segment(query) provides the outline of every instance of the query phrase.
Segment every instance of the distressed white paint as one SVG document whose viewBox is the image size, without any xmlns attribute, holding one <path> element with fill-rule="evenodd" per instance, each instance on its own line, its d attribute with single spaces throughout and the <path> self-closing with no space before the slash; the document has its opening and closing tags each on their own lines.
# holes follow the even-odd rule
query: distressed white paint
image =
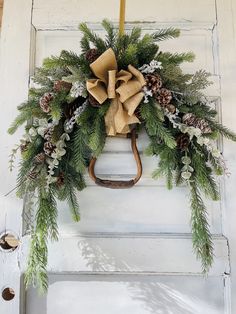
<svg viewBox="0 0 236 314">
<path fill-rule="evenodd" d="M 61 237 L 58 243 L 50 244 L 49 271 L 58 274 L 50 276 L 50 286 L 47 300 L 38 298 L 32 289 L 26 296 L 26 314 L 37 314 L 38 308 L 42 314 L 60 313 L 64 308 L 85 314 L 102 313 L 169 313 L 186 314 L 196 313 L 219 314 L 230 314 L 230 297 L 229 276 L 223 276 L 224 272 L 230 273 L 227 240 L 222 236 L 214 236 L 216 251 L 215 263 L 208 279 L 203 279 L 199 274 L 200 266 L 192 253 L 191 242 L 189 235 L 189 212 L 185 187 L 168 192 L 164 187 L 164 181 L 155 182 L 150 179 L 155 160 L 142 156 L 144 167 L 144 176 L 137 186 L 131 190 L 115 191 L 98 188 L 87 178 L 89 187 L 79 195 L 81 207 L 82 221 L 76 224 L 71 221 L 68 211 L 64 204 L 60 204 L 59 223 Z M 3 195 L 14 186 L 15 174 L 9 176 L 6 165 L 8 153 L 19 136 L 11 137 L 5 136 L 5 130 L 15 115 L 17 105 L 27 97 L 28 74 L 33 72 L 32 64 L 40 65 L 43 58 L 51 54 L 58 54 L 62 48 L 78 51 L 80 34 L 76 29 L 77 25 L 84 20 L 90 22 L 92 27 L 101 32 L 98 22 L 107 17 L 114 21 L 118 21 L 118 0 L 93 0 L 89 1 L 61 0 L 34 0 L 32 21 L 33 27 L 31 29 L 31 0 L 6 0 L 1 43 L 1 111 L 1 143 L 5 143 L 1 155 L 1 175 L 5 184 L 1 186 L 1 201 L 0 230 L 9 229 L 19 234 L 21 229 L 21 202 L 12 195 L 6 199 Z M 187 51 L 192 50 L 197 53 L 196 63 L 184 65 L 184 70 L 192 72 L 200 68 L 204 68 L 212 72 L 214 84 L 206 93 L 217 100 L 222 96 L 222 117 L 224 123 L 234 128 L 234 85 L 228 82 L 234 82 L 235 64 L 235 39 L 232 14 L 236 4 L 232 1 L 199 0 L 197 6 L 193 1 L 181 0 L 149 0 L 145 7 L 141 1 L 129 0 L 127 4 L 127 28 L 132 27 L 132 22 L 137 21 L 145 31 L 171 25 L 180 27 L 183 35 L 180 39 L 161 44 L 161 48 L 173 51 Z M 0 289 L 8 285 L 16 289 L 16 297 L 13 302 L 0 302 L 0 313 L 19 314 L 20 286 L 20 276 L 24 269 L 25 259 L 27 255 L 27 237 L 24 237 L 22 247 L 13 254 L 0 254 Z M 134 174 L 135 167 L 130 154 L 129 140 L 119 139 L 108 139 L 105 149 L 105 153 L 98 162 L 97 173 L 107 177 L 127 177 Z M 231 263 L 233 278 L 235 274 L 236 255 L 233 246 L 236 241 L 234 233 L 234 188 L 236 179 L 234 175 L 225 183 L 224 208 L 229 224 L 224 224 L 224 234 L 229 236 L 231 248 Z M 210 203 L 208 204 L 211 229 L 214 234 L 221 234 L 221 203 Z M 231 172 L 236 172 L 234 145 L 226 141 L 224 147 Z M 143 133 L 139 139 L 139 150 L 144 151 L 147 139 Z M 232 291 L 236 291 L 236 279 L 233 280 Z M 236 311 L 233 299 L 232 314 Z M 218 63 L 218 47 L 221 55 Z M 84 274 L 76 276 L 80 271 Z"/>
</svg>

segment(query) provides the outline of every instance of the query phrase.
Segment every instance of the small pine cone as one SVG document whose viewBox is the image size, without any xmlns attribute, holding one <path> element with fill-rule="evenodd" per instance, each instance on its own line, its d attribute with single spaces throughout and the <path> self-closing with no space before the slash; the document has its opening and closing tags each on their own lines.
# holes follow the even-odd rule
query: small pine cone
<svg viewBox="0 0 236 314">
<path fill-rule="evenodd" d="M 51 141 L 54 129 L 55 128 L 51 127 L 47 129 L 46 129 L 44 133 L 44 138 L 45 140 L 50 142 Z"/>
<path fill-rule="evenodd" d="M 56 184 L 58 188 L 62 187 L 63 186 L 65 181 L 65 177 L 63 172 L 60 172 L 58 177 L 57 178 Z"/>
<path fill-rule="evenodd" d="M 56 82 L 55 80 L 53 89 L 55 92 L 59 92 L 63 90 L 65 91 L 69 91 L 71 89 L 72 85 L 73 84 L 60 80 L 57 81 Z"/>
<path fill-rule="evenodd" d="M 190 140 L 189 135 L 185 134 L 181 134 L 177 137 L 176 142 L 177 142 L 177 146 L 181 151 L 182 149 L 182 151 L 187 149 L 190 142 Z"/>
<path fill-rule="evenodd" d="M 212 131 L 208 123 L 208 122 L 203 119 L 198 119 L 197 124 L 196 122 L 196 127 L 200 129 L 202 132 L 203 133 L 211 133 Z"/>
<path fill-rule="evenodd" d="M 36 155 L 34 159 L 34 163 L 36 164 L 40 164 L 44 163 L 44 162 L 46 158 L 45 154 L 44 153 L 40 153 Z"/>
<path fill-rule="evenodd" d="M 146 85 L 148 89 L 152 91 L 153 95 L 154 95 L 159 91 L 162 86 L 162 81 L 161 77 L 157 74 L 156 75 L 152 74 L 147 74 L 146 76 L 145 74 Z"/>
<path fill-rule="evenodd" d="M 176 111 L 176 107 L 174 105 L 170 104 L 168 104 L 167 106 L 166 104 L 166 108 L 170 113 L 174 114 Z"/>
<path fill-rule="evenodd" d="M 30 142 L 24 142 L 26 143 L 22 143 L 20 146 L 20 152 L 23 153 L 26 151 L 27 151 L 29 143 Z"/>
<path fill-rule="evenodd" d="M 194 114 L 190 113 L 186 113 L 182 118 L 182 122 L 187 125 L 190 126 L 195 126 L 196 124 L 196 116 Z"/>
<path fill-rule="evenodd" d="M 202 132 L 203 133 L 211 133 L 212 131 L 208 123 L 208 122 L 203 119 L 197 118 L 194 114 L 190 113 L 188 113 L 184 115 L 182 119 L 183 123 L 189 126 L 194 126 L 192 127 L 199 128 Z"/>
<path fill-rule="evenodd" d="M 41 108 L 43 112 L 48 113 L 49 113 L 51 109 L 50 107 L 50 103 L 53 99 L 53 94 L 51 93 L 45 93 L 40 99 L 39 103 Z"/>
<path fill-rule="evenodd" d="M 46 155 L 50 157 L 51 155 L 55 150 L 55 145 L 54 145 L 50 142 L 45 142 L 44 145 L 44 151 Z"/>
<path fill-rule="evenodd" d="M 101 106 L 97 100 L 90 94 L 89 95 L 88 100 L 91 106 L 96 107 L 100 107 Z"/>
<path fill-rule="evenodd" d="M 85 56 L 86 58 L 89 62 L 90 63 L 92 63 L 99 57 L 98 50 L 94 48 L 92 49 L 91 49 L 87 51 Z"/>
<path fill-rule="evenodd" d="M 32 170 L 27 174 L 29 175 L 27 175 L 29 179 L 34 180 L 37 178 L 38 174 L 39 173 L 34 170 Z"/>
<path fill-rule="evenodd" d="M 160 105 L 164 106 L 168 105 L 171 101 L 172 100 L 172 96 L 171 92 L 167 89 L 165 88 L 161 88 L 159 92 L 159 93 L 160 94 L 155 97 L 156 99 L 160 104 Z"/>
</svg>

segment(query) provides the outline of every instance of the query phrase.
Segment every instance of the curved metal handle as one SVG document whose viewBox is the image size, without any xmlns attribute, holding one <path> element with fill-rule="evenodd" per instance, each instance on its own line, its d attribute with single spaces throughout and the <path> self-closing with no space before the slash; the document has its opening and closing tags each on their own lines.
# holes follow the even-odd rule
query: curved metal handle
<svg viewBox="0 0 236 314">
<path fill-rule="evenodd" d="M 108 188 L 115 189 L 122 189 L 129 188 L 135 185 L 139 180 L 142 174 L 142 165 L 139 153 L 137 148 L 136 141 L 136 131 L 134 128 L 131 132 L 131 144 L 132 152 L 133 152 L 137 167 L 137 173 L 134 179 L 126 181 L 118 180 L 106 180 L 98 178 L 95 174 L 95 170 L 94 170 L 97 159 L 96 158 L 92 158 L 89 165 L 89 174 L 91 178 L 97 185 Z"/>
</svg>

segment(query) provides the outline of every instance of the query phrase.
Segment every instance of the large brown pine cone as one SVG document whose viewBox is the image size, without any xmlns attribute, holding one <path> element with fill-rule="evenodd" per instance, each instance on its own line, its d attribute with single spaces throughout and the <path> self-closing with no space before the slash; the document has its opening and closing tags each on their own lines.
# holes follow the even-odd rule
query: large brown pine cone
<svg viewBox="0 0 236 314">
<path fill-rule="evenodd" d="M 146 85 L 148 89 L 152 91 L 153 95 L 154 95 L 159 91 L 162 86 L 162 81 L 161 77 L 157 74 L 156 75 L 152 74 L 147 74 L 146 76 L 145 74 Z"/>
<path fill-rule="evenodd" d="M 99 56 L 98 50 L 94 48 L 91 49 L 87 51 L 85 56 L 86 58 L 89 62 L 89 63 L 93 63 Z"/>
<path fill-rule="evenodd" d="M 45 142 L 44 145 L 44 151 L 46 155 L 50 157 L 55 150 L 55 148 L 56 148 L 54 144 L 50 142 Z"/>
<path fill-rule="evenodd" d="M 51 109 L 50 107 L 50 103 L 53 99 L 53 94 L 51 93 L 45 93 L 40 99 L 39 104 L 43 112 L 48 113 L 49 113 Z"/>
<path fill-rule="evenodd" d="M 190 140 L 189 135 L 185 134 L 181 134 L 177 137 L 176 142 L 177 142 L 177 146 L 180 150 L 184 150 L 187 149 L 190 142 Z"/>
<path fill-rule="evenodd" d="M 197 117 L 193 114 L 191 113 L 186 113 L 182 118 L 182 122 L 187 125 L 190 126 L 194 126 L 192 127 L 199 128 L 202 132 L 203 133 L 211 133 L 212 131 L 208 123 L 208 122 L 203 119 L 201 119 Z"/>
<path fill-rule="evenodd" d="M 72 85 L 73 84 L 60 80 L 57 81 L 56 82 L 55 80 L 53 89 L 55 92 L 59 92 L 63 90 L 68 91 L 71 89 Z"/>
<path fill-rule="evenodd" d="M 169 104 L 171 102 L 172 98 L 172 96 L 171 91 L 165 88 L 161 88 L 158 95 L 156 96 L 156 100 L 158 101 L 161 106 L 165 106 Z"/>
</svg>

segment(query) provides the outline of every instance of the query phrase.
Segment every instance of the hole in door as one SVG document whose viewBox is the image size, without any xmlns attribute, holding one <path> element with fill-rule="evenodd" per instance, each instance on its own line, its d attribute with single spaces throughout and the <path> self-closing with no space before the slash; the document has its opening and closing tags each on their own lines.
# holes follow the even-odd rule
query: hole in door
<svg viewBox="0 0 236 314">
<path fill-rule="evenodd" d="M 8 288 L 4 288 L 2 292 L 2 298 L 6 301 L 10 301 L 14 299 L 15 295 L 15 291 L 11 288 L 7 287 Z"/>
<path fill-rule="evenodd" d="M 19 240 L 16 235 L 10 232 L 6 232 L 6 233 L 0 235 L 0 247 L 3 251 L 7 251 L 10 252 L 15 250 L 19 245 Z"/>
</svg>

